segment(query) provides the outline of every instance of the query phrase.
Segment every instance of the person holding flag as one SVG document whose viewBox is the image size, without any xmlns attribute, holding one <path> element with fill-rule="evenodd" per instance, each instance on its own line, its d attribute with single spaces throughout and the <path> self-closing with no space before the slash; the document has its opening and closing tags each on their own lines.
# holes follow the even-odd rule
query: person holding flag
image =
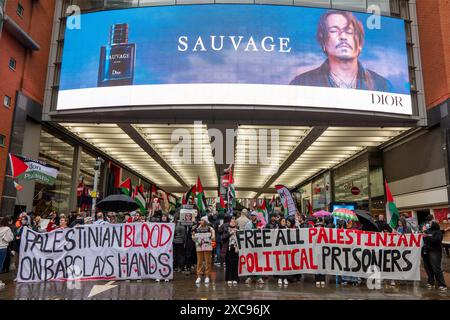
<svg viewBox="0 0 450 320">
<path fill-rule="evenodd" d="M 228 215 L 233 215 L 234 208 L 236 207 L 236 197 L 234 183 L 232 165 L 230 165 L 230 167 L 225 171 L 229 173 L 228 184 L 227 198 L 228 208 Z"/>
<path fill-rule="evenodd" d="M 200 178 L 198 175 L 197 184 L 196 186 L 197 188 L 196 202 L 197 206 L 199 212 L 202 216 L 206 214 L 207 208 L 207 203 L 206 199 L 201 182 Z"/>
</svg>

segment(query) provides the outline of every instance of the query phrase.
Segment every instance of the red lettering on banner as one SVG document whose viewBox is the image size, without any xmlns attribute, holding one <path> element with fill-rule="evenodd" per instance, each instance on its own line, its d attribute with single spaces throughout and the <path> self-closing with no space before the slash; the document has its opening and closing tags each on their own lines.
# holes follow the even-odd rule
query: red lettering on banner
<svg viewBox="0 0 450 320">
<path fill-rule="evenodd" d="M 328 243 L 328 241 L 326 233 L 326 229 L 324 228 L 318 228 L 319 231 L 318 232 L 317 242 L 318 244 L 323 242 Z"/>
<path fill-rule="evenodd" d="M 423 235 L 421 234 L 410 234 L 410 247 L 414 246 L 416 247 L 420 247 Z"/>
<path fill-rule="evenodd" d="M 368 241 L 365 244 L 365 246 L 376 246 L 376 243 L 373 242 L 373 233 L 369 232 L 366 232 L 367 237 Z"/>
<path fill-rule="evenodd" d="M 344 234 L 345 229 L 337 229 L 337 243 L 342 244 L 346 243 L 344 241 L 344 237 L 343 232 Z"/>
<path fill-rule="evenodd" d="M 148 248 L 149 244 L 151 240 L 151 233 L 149 228 L 147 224 L 142 224 L 141 231 L 141 241 L 142 245 L 144 248 Z M 146 233 L 146 238 L 145 236 Z"/>
<path fill-rule="evenodd" d="M 269 272 L 273 271 L 272 267 L 270 265 L 270 261 L 269 257 L 271 253 L 272 252 L 263 252 L 264 257 L 265 255 L 266 261 L 266 265 L 264 269 L 265 272 Z"/>
<path fill-rule="evenodd" d="M 308 229 L 309 233 L 309 243 L 313 243 L 313 237 L 317 235 L 317 229 L 315 228 L 310 228 Z"/>
<path fill-rule="evenodd" d="M 387 233 L 379 232 L 381 233 L 376 233 L 376 238 L 377 246 L 383 245 L 381 246 L 387 246 Z"/>
<path fill-rule="evenodd" d="M 243 273 L 242 272 L 243 266 L 245 265 L 245 261 L 246 261 L 245 255 L 240 255 L 239 260 L 239 274 Z"/>
<path fill-rule="evenodd" d="M 252 253 L 248 254 L 246 258 L 247 270 L 248 272 L 253 273 L 254 267 L 253 255 L 251 254 Z"/>
<path fill-rule="evenodd" d="M 133 246 L 133 242 L 131 236 L 133 232 L 133 226 L 125 224 L 124 241 L 124 247 L 127 248 L 131 247 Z"/>
<path fill-rule="evenodd" d="M 315 264 L 314 263 L 314 255 L 313 248 L 309 248 L 309 253 L 310 265 L 310 269 L 315 270 L 319 269 L 317 268 L 319 267 Z"/>
<path fill-rule="evenodd" d="M 280 264 L 279 257 L 282 252 L 283 251 L 273 251 L 273 255 L 275 255 L 276 259 L 276 271 L 280 271 L 281 267 L 280 269 Z"/>
<path fill-rule="evenodd" d="M 394 241 L 394 237 L 396 237 L 396 234 L 391 234 L 393 233 L 389 234 L 390 238 L 389 246 L 392 247 L 390 246 L 395 246 L 396 244 Z"/>
<path fill-rule="evenodd" d="M 300 249 L 294 249 L 293 251 L 292 249 L 291 256 L 291 261 L 292 269 L 295 270 L 300 270 L 300 265 L 296 265 L 295 262 L 295 255 L 300 252 Z"/>
<path fill-rule="evenodd" d="M 150 246 L 153 248 L 157 248 L 158 246 L 159 236 L 157 236 L 155 237 L 156 243 L 154 243 L 153 236 L 154 232 L 158 232 L 157 235 L 159 235 L 160 231 L 160 229 L 159 224 L 154 224 L 152 228 L 150 234 Z"/>
<path fill-rule="evenodd" d="M 344 244 L 351 245 L 353 242 L 353 236 L 350 234 L 355 230 L 349 229 L 338 229 L 338 231 L 340 230 L 344 230 L 346 236 L 348 240 L 347 241 L 346 240 Z"/>
<path fill-rule="evenodd" d="M 309 267 L 308 258 L 305 250 L 303 249 L 301 250 L 300 263 L 300 268 L 303 269 L 309 269 Z"/>
<path fill-rule="evenodd" d="M 263 270 L 263 268 L 259 266 L 258 259 L 258 254 L 256 251 L 254 254 L 255 267 L 255 271 L 258 272 L 262 272 Z"/>
<path fill-rule="evenodd" d="M 398 240 L 397 245 L 398 246 L 408 246 L 408 244 L 407 240 L 406 235 L 402 234 L 402 236 L 401 234 Z"/>
<path fill-rule="evenodd" d="M 161 229 L 161 233 L 159 239 L 159 246 L 162 247 L 166 245 L 171 240 L 172 236 L 172 230 L 167 225 L 163 224 Z M 163 237 L 164 234 L 167 234 L 167 239 L 164 240 Z M 166 231 L 168 232 L 164 232 L 164 230 Z"/>
<path fill-rule="evenodd" d="M 358 230 L 353 230 L 357 235 L 357 245 L 360 246 L 361 246 L 361 240 L 363 232 L 364 231 Z"/>
<path fill-rule="evenodd" d="M 283 266 L 283 271 L 288 271 L 292 270 L 292 269 L 289 263 L 289 257 L 291 254 L 291 250 L 287 250 L 283 251 L 283 253 L 285 257 L 285 264 L 286 264 L 284 268 Z"/>
</svg>

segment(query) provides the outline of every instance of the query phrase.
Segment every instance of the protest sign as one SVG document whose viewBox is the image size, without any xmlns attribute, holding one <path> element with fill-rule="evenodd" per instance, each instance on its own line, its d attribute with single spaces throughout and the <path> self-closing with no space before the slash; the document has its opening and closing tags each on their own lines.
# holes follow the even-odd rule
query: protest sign
<svg viewBox="0 0 450 320">
<path fill-rule="evenodd" d="M 28 228 L 24 229 L 22 236 L 20 250 L 20 260 L 17 275 L 18 282 L 60 281 L 79 280 L 108 280 L 135 279 L 152 279 L 173 278 L 173 258 L 172 247 L 174 232 L 174 224 L 152 223 L 134 223 L 132 224 L 119 224 L 85 225 L 72 228 L 60 229 L 47 233 L 38 233 Z"/>
<path fill-rule="evenodd" d="M 180 209 L 180 223 L 183 225 L 193 225 L 197 215 L 197 210 L 193 209 Z"/>
<path fill-rule="evenodd" d="M 422 240 L 422 234 L 403 234 L 378 233 L 347 229 L 315 228 L 305 229 L 267 229 L 238 231 L 237 236 L 239 248 L 239 276 L 260 275 L 288 275 L 305 273 L 316 274 L 326 274 L 367 278 L 376 273 L 381 279 L 420 280 L 420 263 Z"/>
<path fill-rule="evenodd" d="M 212 251 L 213 248 L 212 247 L 211 233 L 207 232 L 208 233 L 197 233 L 195 234 L 194 239 L 196 246 L 196 251 Z"/>
<path fill-rule="evenodd" d="M 445 244 L 450 244 L 450 230 L 449 230 L 445 232 L 444 231 L 443 238 L 442 242 Z M 450 223 L 448 222 L 441 222 L 440 224 L 439 222 L 440 228 L 441 230 L 445 230 L 449 228 L 450 228 Z"/>
</svg>

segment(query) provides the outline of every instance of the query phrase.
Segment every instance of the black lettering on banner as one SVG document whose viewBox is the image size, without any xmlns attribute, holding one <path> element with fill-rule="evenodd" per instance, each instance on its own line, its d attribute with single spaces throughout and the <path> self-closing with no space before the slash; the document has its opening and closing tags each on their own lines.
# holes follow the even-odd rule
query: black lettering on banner
<svg viewBox="0 0 450 320">
<path fill-rule="evenodd" d="M 390 259 L 389 259 L 392 252 L 392 250 L 384 250 L 383 253 L 383 272 L 389 272 L 391 271 L 390 264 Z"/>
<path fill-rule="evenodd" d="M 149 254 L 150 270 L 150 275 L 153 275 L 158 269 L 158 262 L 156 258 L 153 255 Z"/>
<path fill-rule="evenodd" d="M 374 250 L 372 250 L 372 258 L 371 265 L 373 265 L 377 266 L 380 271 L 382 268 L 382 249 L 379 249 L 378 252 Z"/>
<path fill-rule="evenodd" d="M 402 254 L 402 257 L 405 262 L 406 262 L 406 266 L 403 269 L 403 271 L 409 271 L 411 270 L 413 265 L 409 259 L 408 259 L 407 255 L 409 255 L 411 254 L 411 250 L 404 250 Z"/>
<path fill-rule="evenodd" d="M 238 231 L 236 234 L 238 245 L 239 249 L 243 249 L 242 244 L 244 240 L 244 238 L 243 238 L 245 235 L 244 231 Z"/>
<path fill-rule="evenodd" d="M 26 281 L 33 279 L 34 281 L 33 272 L 33 265 L 31 259 L 32 258 L 25 256 L 27 257 L 23 257 L 20 262 L 20 268 L 19 270 L 20 278 Z M 27 275 L 24 274 L 25 270 L 25 265 L 29 266 L 30 273 Z"/>
<path fill-rule="evenodd" d="M 263 246 L 264 248 L 268 248 L 272 247 L 271 238 L 271 230 L 269 229 L 264 229 L 262 230 L 263 236 Z"/>
<path fill-rule="evenodd" d="M 402 271 L 402 269 L 398 262 L 401 258 L 401 254 L 399 250 L 394 249 L 393 251 L 392 249 L 392 264 L 391 271 L 394 272 L 397 270 L 400 271 Z"/>
<path fill-rule="evenodd" d="M 89 228 L 88 229 L 88 243 L 90 246 L 91 247 L 98 247 L 98 232 L 99 228 L 97 227 L 91 227 Z"/>
<path fill-rule="evenodd" d="M 342 270 L 342 266 L 339 260 L 339 257 L 341 253 L 341 249 L 338 247 L 333 247 L 332 250 L 332 257 L 331 268 L 332 270 L 336 270 L 335 266 L 334 265 L 335 260 L 336 262 L 336 263 L 339 267 L 338 266 L 338 270 Z"/>
<path fill-rule="evenodd" d="M 170 264 L 165 262 L 164 260 L 167 260 L 165 261 L 169 262 L 169 255 L 165 253 L 162 253 L 158 258 L 159 263 L 163 266 L 162 271 L 167 270 L 167 272 L 162 272 L 160 267 L 159 272 L 162 277 L 166 277 L 170 275 L 171 271 L 172 268 Z M 167 259 L 162 259 L 163 257 Z"/>
<path fill-rule="evenodd" d="M 252 248 L 254 247 L 254 243 L 252 242 L 253 230 L 245 230 L 245 247 L 248 248 Z"/>
<path fill-rule="evenodd" d="M 113 245 L 115 242 L 118 247 L 122 247 L 122 237 L 123 229 L 122 227 L 116 228 L 114 226 L 112 236 L 112 241 Z"/>
<path fill-rule="evenodd" d="M 331 253 L 331 251 L 330 247 L 326 246 L 322 246 L 322 268 L 327 270 L 326 259 Z"/>
<path fill-rule="evenodd" d="M 36 274 L 38 275 L 38 279 L 41 280 L 42 278 L 42 266 L 41 261 L 42 263 L 42 258 L 37 259 L 35 258 L 29 261 L 32 261 L 30 268 L 30 271 L 32 275 L 32 279 L 35 280 L 36 278 Z"/>
<path fill-rule="evenodd" d="M 349 261 L 349 255 L 351 248 L 342 248 L 343 253 L 344 251 L 345 257 L 345 265 L 343 269 L 343 270 L 348 272 L 349 270 L 350 272 Z"/>
<path fill-rule="evenodd" d="M 262 241 L 261 243 L 262 237 L 261 230 L 255 230 L 253 234 L 254 234 L 255 248 L 262 248 Z"/>
<path fill-rule="evenodd" d="M 60 249 L 56 249 L 58 248 L 58 245 L 61 241 L 61 237 L 59 236 L 63 235 L 64 231 L 60 230 L 57 230 L 53 232 L 54 238 L 53 245 L 52 249 L 54 253 L 60 253 L 64 251 Z"/>
<path fill-rule="evenodd" d="M 372 250 L 368 249 L 364 249 L 362 252 L 362 258 L 361 256 L 362 264 L 362 270 L 363 272 L 367 272 L 367 271 L 371 265 L 371 262 Z"/>
<path fill-rule="evenodd" d="M 285 236 L 283 231 L 285 230 L 281 229 L 277 229 L 277 234 L 275 246 L 279 246 L 281 241 L 281 245 L 286 245 L 286 241 Z"/>
<path fill-rule="evenodd" d="M 71 251 L 76 248 L 76 243 L 74 239 L 72 238 L 75 233 L 75 230 L 71 229 L 69 229 L 66 234 L 65 237 L 66 245 L 64 246 L 64 250 L 67 251 Z"/>
<path fill-rule="evenodd" d="M 113 255 L 110 255 L 106 257 L 106 262 L 108 263 L 110 271 L 109 273 L 105 273 L 105 276 L 108 277 L 112 276 L 115 272 L 115 269 L 113 264 L 111 260 L 115 259 Z"/>
<path fill-rule="evenodd" d="M 47 281 L 51 279 L 53 279 L 54 275 L 52 268 L 54 264 L 54 263 L 53 259 L 46 259 L 44 263 L 45 272 L 45 276 L 44 280 Z"/>
<path fill-rule="evenodd" d="M 353 272 L 359 272 L 361 268 L 362 263 L 361 262 L 360 257 L 358 255 L 359 251 L 360 253 L 362 249 L 358 248 L 356 248 L 352 250 L 353 261 L 354 261 L 358 264 L 350 270 Z"/>
<path fill-rule="evenodd" d="M 27 252 L 28 250 L 28 245 L 30 241 L 32 243 L 31 250 L 33 249 L 34 245 L 33 245 L 36 239 L 36 234 L 27 229 L 25 239 L 25 243 L 24 252 Z M 29 237 L 32 236 L 32 238 Z"/>
</svg>

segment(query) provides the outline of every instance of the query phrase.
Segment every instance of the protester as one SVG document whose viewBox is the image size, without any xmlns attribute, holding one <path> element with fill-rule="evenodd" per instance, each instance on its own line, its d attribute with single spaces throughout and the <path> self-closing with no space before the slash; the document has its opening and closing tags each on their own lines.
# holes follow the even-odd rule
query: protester
<svg viewBox="0 0 450 320">
<path fill-rule="evenodd" d="M 212 265 L 212 250 L 205 250 L 202 246 L 202 242 L 207 243 L 212 243 L 215 239 L 215 232 L 213 228 L 208 225 L 209 221 L 207 216 L 203 216 L 200 220 L 198 227 L 194 231 L 192 235 L 196 245 L 197 257 L 197 277 L 196 284 L 200 284 L 203 273 L 203 262 L 205 265 L 205 284 L 209 284 L 210 280 L 211 271 Z M 201 241 L 195 236 L 198 234 L 204 234 L 208 236 Z"/>
<path fill-rule="evenodd" d="M 262 229 L 263 227 L 259 220 L 258 215 L 259 214 L 255 211 L 252 211 L 250 215 L 251 216 L 251 220 L 246 224 L 245 229 L 245 230 L 249 230 Z M 257 284 L 262 285 L 264 284 L 264 281 L 261 276 L 256 276 L 255 278 L 257 282 Z M 250 284 L 252 281 L 253 276 L 248 276 L 245 282 L 246 284 Z"/>
<path fill-rule="evenodd" d="M 19 257 L 21 241 L 22 234 L 25 227 L 29 227 L 29 222 L 27 217 L 23 215 L 20 222 L 22 224 L 17 228 L 15 232 L 14 249 L 14 262 L 16 270 L 18 269 L 19 261 Z"/>
<path fill-rule="evenodd" d="M 438 223 L 432 220 L 428 228 L 424 231 L 423 238 L 422 256 L 425 270 L 427 274 L 428 278 L 427 288 L 433 288 L 437 282 L 439 291 L 446 291 L 447 289 L 441 266 L 442 258 L 442 247 L 443 233 Z M 448 229 L 444 230 L 448 232 Z"/>
<path fill-rule="evenodd" d="M 50 214 L 50 220 L 45 231 L 50 232 L 56 229 L 59 225 L 59 218 L 56 211 L 52 211 Z"/>
<path fill-rule="evenodd" d="M 376 222 L 377 226 L 379 230 L 379 232 L 387 232 L 391 233 L 392 232 L 392 228 L 389 225 L 385 220 L 385 219 L 384 215 L 380 214 Z"/>
<path fill-rule="evenodd" d="M 361 282 L 359 278 L 358 277 L 348 276 L 342 276 L 342 280 L 341 284 L 343 285 L 347 285 L 347 283 L 349 283 L 354 286 L 358 285 Z M 357 228 L 355 224 L 352 220 L 349 220 L 346 224 L 345 228 L 343 229 L 355 229 Z"/>
<path fill-rule="evenodd" d="M 228 253 L 228 247 L 227 242 L 228 244 L 228 239 L 223 239 L 223 236 L 227 231 L 229 227 L 231 219 L 235 218 L 230 217 L 231 216 L 226 216 L 223 223 L 218 229 L 217 233 L 216 233 L 218 241 L 219 243 L 220 241 L 220 248 L 221 248 L 219 256 L 219 261 L 221 268 L 223 265 L 224 260 L 225 262 L 227 251 Z M 236 219 L 235 219 L 235 223 L 236 223 Z"/>
<path fill-rule="evenodd" d="M 281 286 L 284 284 L 284 286 L 288 286 L 289 282 L 288 283 L 288 278 L 283 276 L 274 276 L 275 279 L 278 279 L 278 285 Z M 287 229 L 287 225 L 286 218 L 282 217 L 281 218 L 277 224 L 277 229 Z"/>
<path fill-rule="evenodd" d="M 173 243 L 174 251 L 173 249 L 174 255 L 174 269 L 176 272 L 180 272 L 184 269 L 185 265 L 185 256 L 186 236 L 187 234 L 186 227 L 181 224 L 181 221 L 177 220 L 175 221 L 174 238 Z"/>
<path fill-rule="evenodd" d="M 14 240 L 9 243 L 9 244 L 7 248 L 7 252 L 3 265 L 3 269 L 4 270 L 0 269 L 0 273 L 9 273 L 11 264 L 11 260 L 12 256 L 14 253 Z M 14 220 L 12 216 L 8 216 L 4 219 L 6 219 L 7 225 L 10 229 L 13 235 L 15 234 L 16 230 L 16 228 L 14 224 Z"/>
<path fill-rule="evenodd" d="M 0 217 L 0 273 L 3 269 L 4 265 L 4 263 L 8 254 L 8 247 L 10 243 L 14 240 L 14 236 L 8 224 L 8 220 L 4 217 Z M 0 279 L 0 289 L 4 287 L 5 287 L 5 285 Z"/>
<path fill-rule="evenodd" d="M 323 274 L 316 274 L 315 277 L 316 287 L 325 287 L 326 281 L 326 276 Z M 324 227 L 324 223 L 320 220 L 317 220 L 315 224 L 315 227 L 318 228 L 322 228 Z"/>
<path fill-rule="evenodd" d="M 163 223 L 170 223 L 170 219 L 168 214 L 163 214 L 161 217 L 161 218 L 160 222 Z"/>
<path fill-rule="evenodd" d="M 269 218 L 270 219 L 269 224 L 268 222 L 265 226 L 265 229 L 278 229 L 279 225 L 277 219 L 278 215 L 276 214 L 271 214 Z"/>
<path fill-rule="evenodd" d="M 33 231 L 41 233 L 47 231 L 41 227 L 41 217 L 40 215 L 36 215 L 33 220 L 32 229 Z"/>
<path fill-rule="evenodd" d="M 65 229 L 69 227 L 68 225 L 69 221 L 69 220 L 65 215 L 61 215 L 60 218 L 60 224 L 58 228 L 56 229 Z"/>
<path fill-rule="evenodd" d="M 73 228 L 80 225 L 84 225 L 85 223 L 84 218 L 82 214 L 83 213 L 77 213 L 75 214 L 75 218 L 72 223 L 71 221 L 70 227 Z"/>
<path fill-rule="evenodd" d="M 104 220 L 104 216 L 102 212 L 98 212 L 96 215 L 96 221 L 92 224 L 99 225 L 108 224 L 108 222 Z"/>
<path fill-rule="evenodd" d="M 248 213 L 247 209 L 243 209 L 241 212 L 240 217 L 236 219 L 237 228 L 240 230 L 244 230 L 246 225 L 250 220 L 247 215 L 248 215 Z"/>
<path fill-rule="evenodd" d="M 238 265 L 239 261 L 237 240 L 236 233 L 238 231 L 236 221 L 233 217 L 226 227 L 222 235 L 222 244 L 223 248 L 226 248 L 225 262 L 226 264 L 225 277 L 225 281 L 227 281 L 228 285 L 237 285 L 239 280 L 238 271 Z"/>
<path fill-rule="evenodd" d="M 405 234 L 411 233 L 411 230 L 407 225 L 406 219 L 403 217 L 401 217 L 398 222 L 398 225 L 396 230 L 398 233 Z"/>
</svg>

